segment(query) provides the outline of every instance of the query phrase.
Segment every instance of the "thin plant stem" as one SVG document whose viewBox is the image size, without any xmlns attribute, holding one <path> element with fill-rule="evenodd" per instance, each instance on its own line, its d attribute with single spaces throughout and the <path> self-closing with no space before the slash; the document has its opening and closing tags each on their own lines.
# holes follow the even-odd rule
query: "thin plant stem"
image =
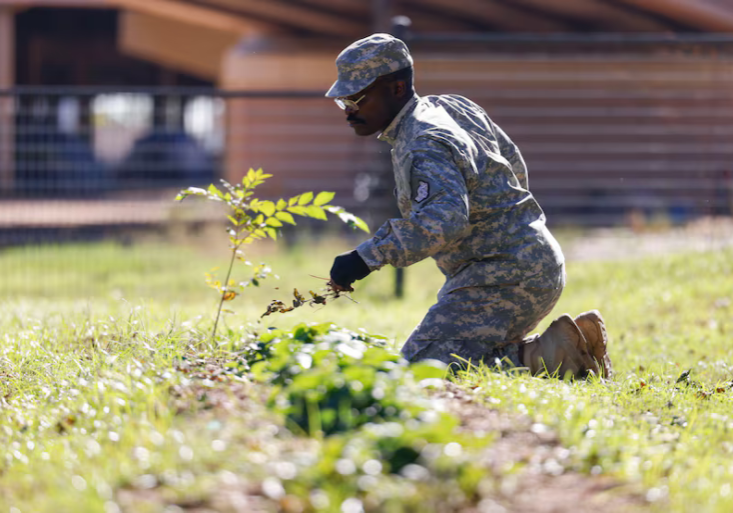
<svg viewBox="0 0 733 513">
<path fill-rule="evenodd" d="M 233 247 L 229 265 L 226 276 L 217 312 L 216 318 L 211 337 L 211 341 L 214 342 L 223 305 L 226 295 L 228 291 L 229 282 L 233 267 L 237 252 L 240 246 L 238 245 Z"/>
</svg>

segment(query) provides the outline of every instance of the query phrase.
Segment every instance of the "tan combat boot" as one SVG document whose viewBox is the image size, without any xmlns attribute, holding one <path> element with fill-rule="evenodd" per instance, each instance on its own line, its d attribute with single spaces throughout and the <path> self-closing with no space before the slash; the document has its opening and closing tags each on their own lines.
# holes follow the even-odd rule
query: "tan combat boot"
<svg viewBox="0 0 733 513">
<path fill-rule="evenodd" d="M 603 318 L 598 310 L 592 310 L 579 315 L 575 318 L 575 322 L 580 329 L 587 341 L 590 354 L 596 361 L 600 368 L 600 374 L 603 378 L 610 379 L 613 375 L 612 363 L 607 352 L 608 339 Z"/>
<path fill-rule="evenodd" d="M 564 314 L 554 320 L 543 334 L 526 343 L 522 347 L 521 359 L 524 366 L 528 367 L 531 373 L 536 375 L 544 372 L 563 378 L 569 373 L 576 378 L 584 378 L 591 372 L 599 375 L 599 367 L 589 354 L 586 340 L 579 328 L 568 314 Z"/>
</svg>

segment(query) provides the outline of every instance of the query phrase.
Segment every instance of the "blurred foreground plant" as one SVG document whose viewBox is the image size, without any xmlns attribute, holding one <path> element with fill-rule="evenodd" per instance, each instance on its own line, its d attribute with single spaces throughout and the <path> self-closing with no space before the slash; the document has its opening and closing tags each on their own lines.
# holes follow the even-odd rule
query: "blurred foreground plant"
<svg viewBox="0 0 733 513">
<path fill-rule="evenodd" d="M 444 364 L 435 361 L 419 362 L 411 365 L 398 354 L 387 348 L 383 337 L 341 328 L 329 323 L 317 324 L 301 324 L 290 330 L 272 330 L 261 335 L 258 341 L 245 356 L 255 380 L 273 385 L 270 405 L 284 412 L 291 430 L 311 436 L 327 435 L 354 430 L 367 423 L 414 419 L 432 409 L 432 403 L 419 391 L 433 380 L 442 381 L 447 372 Z"/>
<path fill-rule="evenodd" d="M 318 458 L 305 465 L 296 463 L 304 460 L 302 451 L 294 462 L 291 474 L 280 482 L 284 492 L 292 497 L 305 498 L 312 510 L 324 509 L 326 503 L 345 511 L 377 511 L 413 511 L 418 512 L 463 511 L 487 490 L 497 489 L 493 477 L 480 462 L 485 450 L 496 437 L 496 433 L 478 433 L 459 430 L 460 418 L 446 410 L 443 399 L 427 391 L 443 389 L 448 372 L 444 363 L 433 361 L 409 362 L 389 348 L 383 337 L 360 330 L 353 331 L 328 323 L 296 325 L 292 330 L 271 330 L 261 335 L 242 355 L 242 360 L 233 364 L 248 368 L 254 381 L 272 386 L 267 406 L 284 415 L 285 427 L 292 433 L 318 440 Z"/>
<path fill-rule="evenodd" d="M 179 201 L 189 196 L 197 196 L 226 205 L 229 224 L 227 228 L 231 252 L 231 256 L 224 281 L 220 281 L 210 274 L 206 275 L 207 284 L 219 292 L 220 298 L 211 338 L 215 338 L 224 302 L 233 300 L 248 286 L 259 286 L 259 282 L 271 273 L 271 268 L 264 263 L 255 267 L 252 278 L 238 283 L 231 279 L 234 263 L 237 259 L 249 265 L 242 250 L 243 246 L 268 237 L 276 241 L 285 223 L 295 225 L 294 215 L 327 221 L 327 212 L 336 215 L 349 226 L 369 232 L 369 228 L 363 220 L 346 211 L 341 207 L 329 204 L 336 194 L 332 192 L 306 192 L 286 200 L 282 199 L 275 201 L 263 200 L 253 197 L 255 188 L 273 175 L 263 173 L 262 169 L 250 169 L 240 183 L 234 185 L 222 179 L 223 191 L 213 184 L 206 189 L 191 187 L 181 191 L 175 199 Z"/>
</svg>

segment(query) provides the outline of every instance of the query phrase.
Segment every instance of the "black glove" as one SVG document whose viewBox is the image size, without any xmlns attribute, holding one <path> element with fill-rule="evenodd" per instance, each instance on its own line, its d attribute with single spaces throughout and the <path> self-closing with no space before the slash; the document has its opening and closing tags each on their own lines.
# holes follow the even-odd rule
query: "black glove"
<svg viewBox="0 0 733 513">
<path fill-rule="evenodd" d="M 330 271 L 330 278 L 336 284 L 342 287 L 350 287 L 353 282 L 364 278 L 372 272 L 355 249 L 341 254 L 336 257 Z"/>
</svg>

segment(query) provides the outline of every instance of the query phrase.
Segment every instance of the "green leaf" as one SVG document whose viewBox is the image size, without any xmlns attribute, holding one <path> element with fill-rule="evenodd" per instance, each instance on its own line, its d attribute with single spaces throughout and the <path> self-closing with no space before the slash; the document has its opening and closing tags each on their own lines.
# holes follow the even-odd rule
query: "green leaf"
<svg viewBox="0 0 733 513">
<path fill-rule="evenodd" d="M 207 196 L 207 191 L 203 189 L 195 187 L 190 187 L 180 192 L 176 199 L 179 200 L 191 195 L 203 196 Z"/>
<path fill-rule="evenodd" d="M 691 371 L 691 369 L 688 369 L 683 372 L 682 372 L 678 378 L 677 377 L 676 383 L 679 383 L 688 382 Z"/>
<path fill-rule="evenodd" d="M 279 231 L 275 228 L 271 227 L 268 227 L 264 229 L 267 234 L 274 240 L 277 240 L 278 232 Z"/>
<path fill-rule="evenodd" d="M 211 194 L 223 199 L 224 197 L 223 193 L 213 184 L 210 184 L 208 188 L 208 192 Z"/>
<path fill-rule="evenodd" d="M 274 217 L 270 217 L 266 219 L 266 224 L 269 226 L 275 227 L 279 227 L 283 226 L 282 222 L 276 218 Z"/>
<path fill-rule="evenodd" d="M 229 215 L 227 217 L 230 221 L 230 222 L 236 226 L 240 225 L 239 224 L 239 221 L 235 218 Z"/>
<path fill-rule="evenodd" d="M 272 216 L 275 212 L 276 208 L 274 203 L 271 201 L 262 201 L 259 206 L 259 210 L 265 214 L 267 216 Z"/>
<path fill-rule="evenodd" d="M 354 223 L 356 227 L 367 233 L 370 233 L 370 229 L 368 225 L 365 221 L 358 217 L 354 216 Z"/>
<path fill-rule="evenodd" d="M 319 206 L 324 205 L 331 201 L 335 196 L 335 192 L 329 192 L 325 191 L 319 193 L 316 197 L 313 203 L 314 205 Z"/>
<path fill-rule="evenodd" d="M 425 379 L 438 378 L 445 378 L 447 373 L 447 366 L 443 363 L 436 360 L 424 360 L 411 365 L 410 366 L 410 370 L 417 381 L 421 381 Z"/>
<path fill-rule="evenodd" d="M 278 201 L 276 205 L 276 209 L 279 211 L 283 210 L 287 205 L 287 202 L 283 199 L 278 200 Z"/>
<path fill-rule="evenodd" d="M 314 218 L 324 220 L 328 220 L 325 211 L 321 207 L 314 205 L 309 206 L 305 207 L 306 212 L 308 216 Z"/>
<path fill-rule="evenodd" d="M 307 192 L 302 194 L 301 194 L 298 201 L 298 205 L 304 205 L 310 202 L 313 198 L 313 193 L 311 192 Z"/>
<path fill-rule="evenodd" d="M 296 223 L 293 217 L 290 213 L 286 212 L 277 212 L 275 215 L 276 218 L 282 221 L 290 224 L 295 225 Z"/>
<path fill-rule="evenodd" d="M 254 169 L 250 168 L 247 173 L 245 177 L 246 181 L 250 183 L 257 179 L 257 174 Z M 243 182 L 244 184 L 244 179 Z"/>
<path fill-rule="evenodd" d="M 350 226 L 358 228 L 368 233 L 370 232 L 368 225 L 361 219 L 354 215 L 346 211 L 342 211 L 337 214 L 341 220 Z"/>
<path fill-rule="evenodd" d="M 292 206 L 296 204 L 298 201 L 300 196 L 294 196 L 288 200 L 288 206 Z"/>
<path fill-rule="evenodd" d="M 306 212 L 306 208 L 301 206 L 293 206 L 288 208 L 288 211 L 294 214 L 302 216 L 306 216 L 307 214 Z"/>
</svg>

